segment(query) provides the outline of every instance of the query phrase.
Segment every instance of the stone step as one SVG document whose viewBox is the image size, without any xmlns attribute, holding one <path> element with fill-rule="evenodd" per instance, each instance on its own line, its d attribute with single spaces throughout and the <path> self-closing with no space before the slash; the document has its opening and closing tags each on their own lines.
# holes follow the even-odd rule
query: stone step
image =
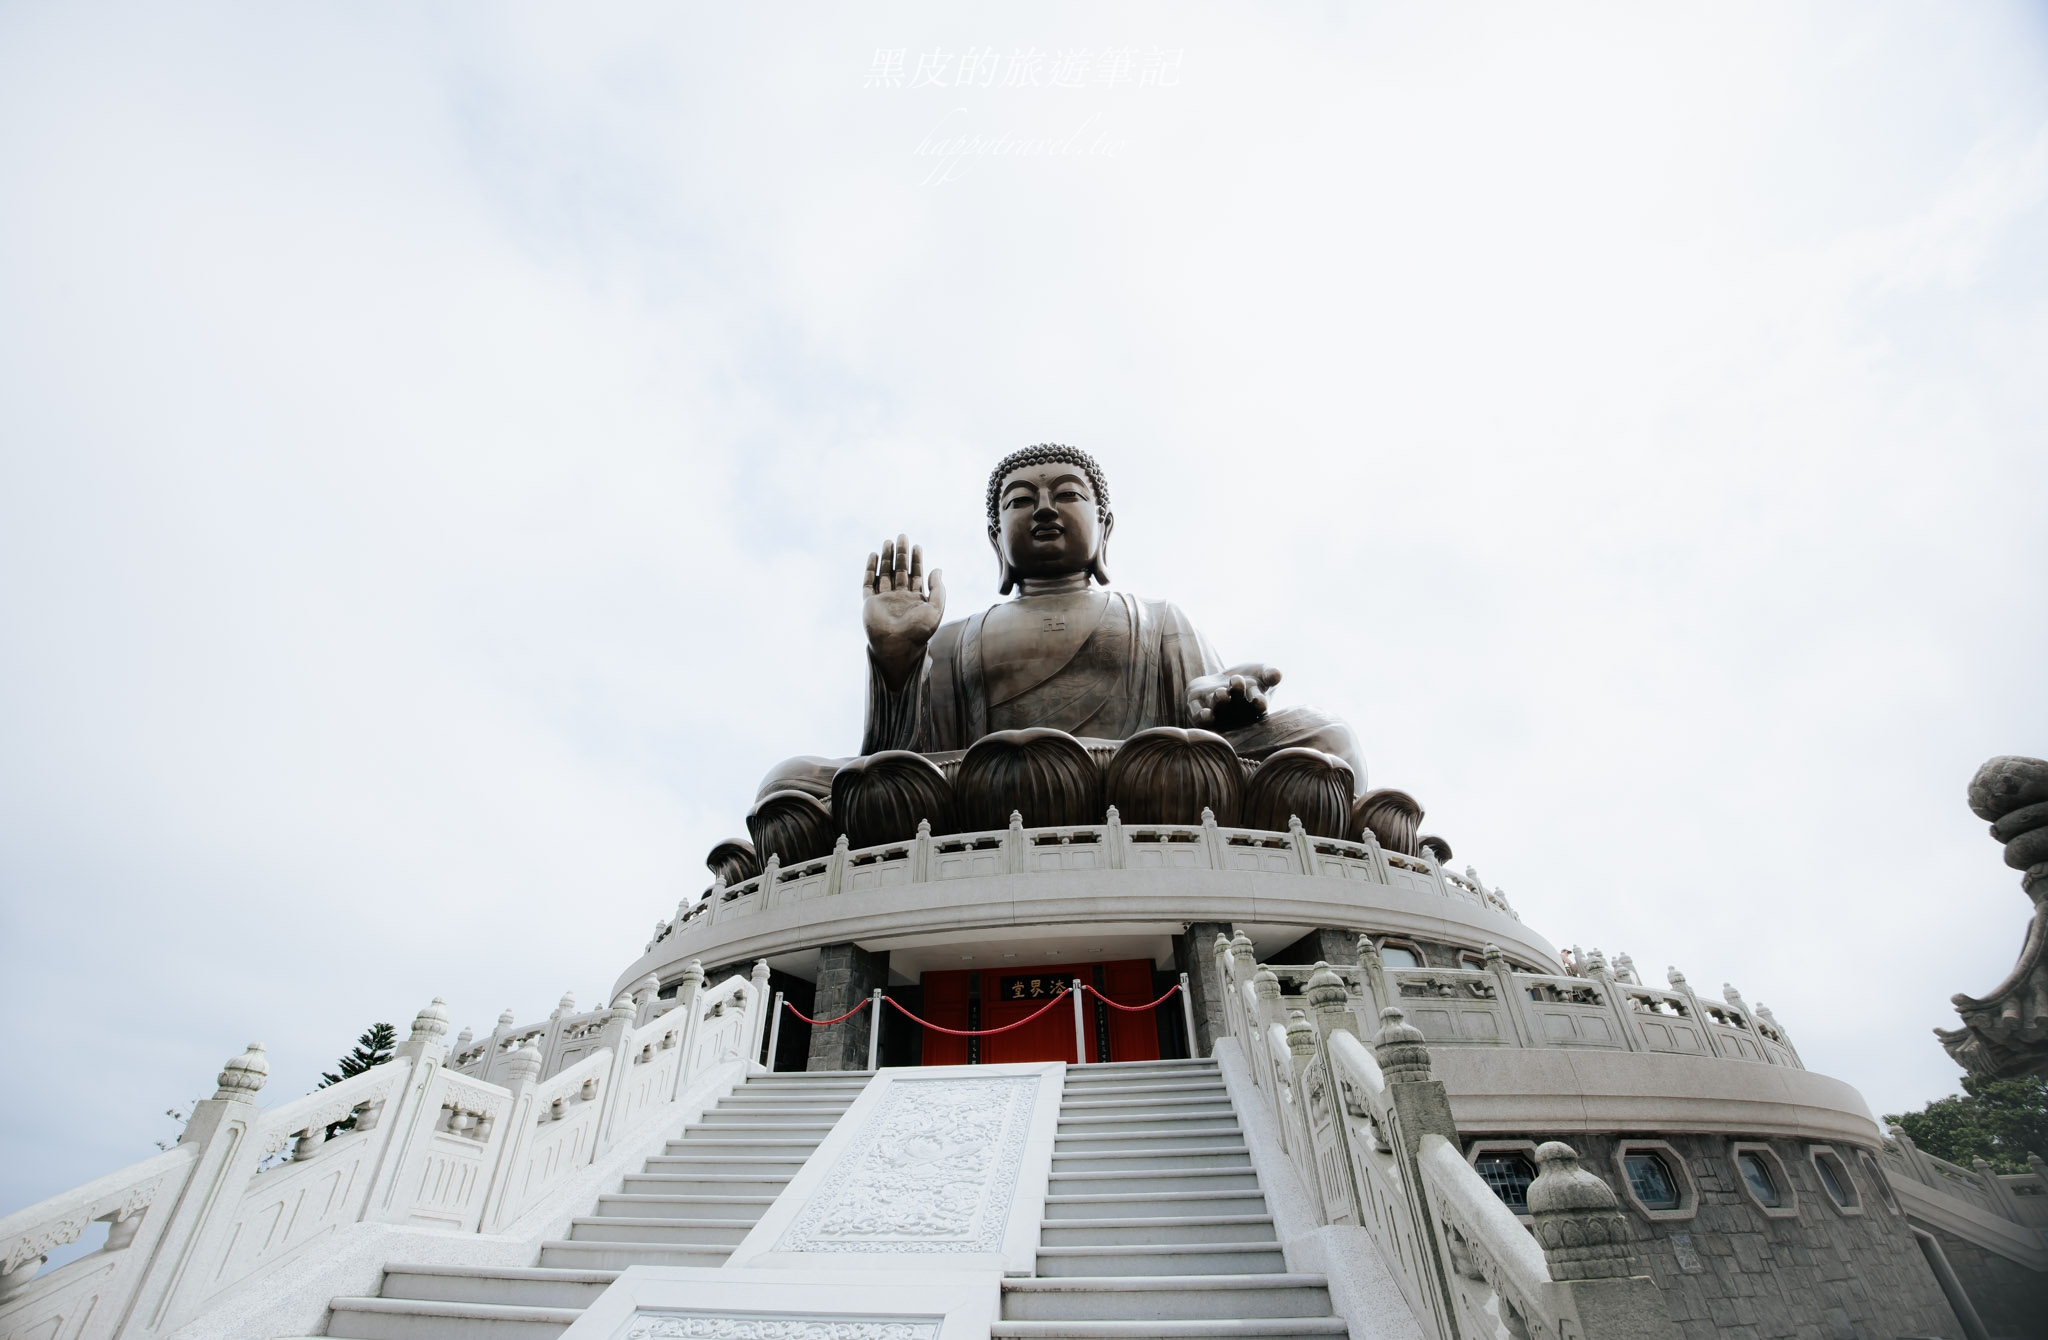
<svg viewBox="0 0 2048 1340">
<path fill-rule="evenodd" d="M 1226 1092 L 1219 1088 L 1211 1093 L 1176 1093 L 1161 1095 L 1125 1094 L 1083 1099 L 1068 1095 L 1063 1100 L 1060 1116 L 1113 1115 L 1131 1112 L 1164 1113 L 1215 1108 L 1228 1112 L 1234 1112 Z"/>
<path fill-rule="evenodd" d="M 1188 1215 L 1112 1217 L 1048 1220 L 1042 1225 L 1041 1242 L 1042 1247 L 1154 1245 L 1174 1244 L 1277 1243 L 1272 1217 L 1266 1214 L 1220 1215 Z"/>
<path fill-rule="evenodd" d="M 1157 1191 L 1258 1190 L 1256 1175 L 1247 1156 L 1234 1165 L 1179 1167 L 1154 1161 L 1133 1161 L 1119 1168 L 1109 1159 L 1084 1160 L 1082 1167 L 1056 1165 L 1050 1182 L 1049 1195 L 1080 1195 L 1100 1193 L 1133 1193 Z"/>
<path fill-rule="evenodd" d="M 796 1122 L 802 1124 L 829 1123 L 844 1112 L 846 1107 L 835 1103 L 810 1106 L 795 1106 L 778 1102 L 747 1106 L 722 1104 L 703 1113 L 695 1125 L 728 1125 L 757 1122 L 770 1123 Z"/>
<path fill-rule="evenodd" d="M 380 1290 L 380 1298 L 582 1309 L 595 1300 L 618 1276 L 617 1271 L 553 1269 L 391 1265 L 386 1268 Z"/>
<path fill-rule="evenodd" d="M 1324 1317 L 1161 1321 L 1156 1319 L 1115 1320 L 1005 1321 L 990 1323 L 991 1340 L 1203 1340 L 1207 1338 L 1256 1337 L 1260 1340 L 1312 1340 L 1349 1335 L 1348 1323 L 1337 1316 Z"/>
<path fill-rule="evenodd" d="M 663 1218 L 596 1215 L 572 1218 L 568 1238 L 576 1242 L 669 1243 L 692 1247 L 736 1247 L 758 1220 L 751 1219 Z"/>
<path fill-rule="evenodd" d="M 644 1161 L 642 1173 L 649 1174 L 672 1172 L 752 1174 L 793 1176 L 808 1158 L 810 1154 L 796 1151 L 779 1151 L 772 1154 L 754 1157 L 730 1153 L 705 1153 L 657 1154 Z"/>
<path fill-rule="evenodd" d="M 1220 1148 L 1243 1147 L 1242 1133 L 1236 1126 L 1225 1128 L 1200 1127 L 1190 1130 L 1143 1128 L 1121 1131 L 1055 1132 L 1054 1157 L 1064 1153 L 1140 1152 L 1191 1151 Z"/>
<path fill-rule="evenodd" d="M 542 1243 L 539 1262 L 540 1266 L 595 1270 L 623 1270 L 634 1265 L 683 1266 L 715 1268 L 723 1265 L 732 1253 L 729 1246 L 701 1247 L 655 1242 L 619 1242 L 553 1240 Z"/>
<path fill-rule="evenodd" d="M 756 1222 L 773 1202 L 774 1195 L 729 1196 L 618 1192 L 600 1195 L 595 1213 L 600 1216 L 627 1216 L 687 1219 L 705 1217 Z"/>
<path fill-rule="evenodd" d="M 1212 1214 L 1267 1213 L 1262 1192 L 1255 1187 L 1236 1190 L 1210 1189 L 1078 1194 L 1049 1194 L 1046 1199 L 1046 1223 L 1119 1217 L 1183 1213 Z"/>
<path fill-rule="evenodd" d="M 1091 1082 L 1078 1082 L 1069 1069 L 1065 1092 L 1074 1098 L 1104 1098 L 1118 1094 L 1220 1094 L 1225 1091 L 1222 1076 L 1117 1076 Z"/>
<path fill-rule="evenodd" d="M 1141 1128 L 1178 1129 L 1183 1128 L 1200 1129 L 1218 1128 L 1233 1131 L 1238 1129 L 1235 1111 L 1227 1101 L 1178 1110 L 1163 1110 L 1148 1106 L 1111 1112 L 1099 1110 L 1077 1112 L 1071 1103 L 1063 1107 L 1058 1120 L 1058 1129 L 1061 1134 Z"/>
<path fill-rule="evenodd" d="M 1110 1321 L 1125 1320 L 1174 1321 L 1230 1319 L 1329 1318 L 1332 1309 L 1323 1275 L 1270 1273 L 1249 1275 L 1084 1277 L 1012 1279 L 1004 1281 L 1001 1313 L 1004 1323 L 1020 1321 Z"/>
<path fill-rule="evenodd" d="M 680 1169 L 627 1175 L 623 1180 L 621 1189 L 624 1193 L 711 1196 L 772 1197 L 783 1189 L 794 1172 L 725 1172 L 701 1173 Z"/>
<path fill-rule="evenodd" d="M 342 1297 L 331 1300 L 327 1335 L 352 1340 L 551 1340 L 562 1333 L 581 1315 L 582 1309 L 468 1302 L 438 1302 L 404 1299 Z"/>
<path fill-rule="evenodd" d="M 1178 1058 L 1158 1060 L 1098 1063 L 1070 1067 L 1067 1073 L 1070 1079 L 1078 1076 L 1089 1077 L 1140 1074 L 1156 1072 L 1220 1074 L 1220 1063 L 1212 1058 L 1188 1059 Z"/>
<path fill-rule="evenodd" d="M 779 1135 L 762 1135 L 755 1137 L 740 1135 L 684 1135 L 684 1139 L 668 1140 L 668 1149 L 679 1154 L 803 1154 L 807 1159 L 823 1139 L 823 1135 L 784 1138 Z"/>
<path fill-rule="evenodd" d="M 1041 1246 L 1036 1256 L 1039 1275 L 1054 1277 L 1136 1275 L 1197 1275 L 1283 1273 L 1286 1268 L 1283 1254 L 1278 1243 L 1206 1243 L 1130 1244 L 1062 1247 Z"/>
<path fill-rule="evenodd" d="M 805 1099 L 801 1097 L 764 1096 L 756 1100 L 731 1100 L 723 1102 L 703 1114 L 703 1120 L 759 1113 L 765 1114 L 815 1117 L 820 1116 L 830 1117 L 842 1114 L 852 1104 L 844 1098 Z"/>
</svg>

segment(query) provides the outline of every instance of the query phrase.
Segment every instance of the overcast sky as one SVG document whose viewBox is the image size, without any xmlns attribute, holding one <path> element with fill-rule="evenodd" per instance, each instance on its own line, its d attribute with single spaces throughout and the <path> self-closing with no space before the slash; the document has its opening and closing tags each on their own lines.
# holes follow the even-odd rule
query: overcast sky
<svg viewBox="0 0 2048 1340">
<path fill-rule="evenodd" d="M 140 1159 L 251 1037 L 270 1045 L 272 1102 L 305 1092 L 363 1028 L 446 996 L 457 1027 L 544 1016 L 566 988 L 590 1006 L 685 895 L 775 759 L 856 749 L 864 690 L 857 584 L 866 551 L 906 530 L 948 571 L 955 615 L 995 598 L 980 497 L 992 461 L 1031 441 L 1080 443 L 1110 474 L 1118 583 L 1180 604 L 1226 656 L 1282 666 L 1282 701 L 1320 704 L 1359 726 L 1374 784 L 1399 786 L 1536 930 L 1770 1003 L 1812 1067 L 1852 1081 L 1881 1113 L 1953 1091 L 1957 1073 L 1928 1032 L 2012 966 L 2029 905 L 1962 793 L 1988 755 L 2047 752 L 2048 21 L 2028 6 L 1558 6 L 890 5 L 0 5 L 0 1003 L 8 1019 L 0 1210 Z M 870 79 L 878 51 L 906 53 L 899 87 Z"/>
</svg>

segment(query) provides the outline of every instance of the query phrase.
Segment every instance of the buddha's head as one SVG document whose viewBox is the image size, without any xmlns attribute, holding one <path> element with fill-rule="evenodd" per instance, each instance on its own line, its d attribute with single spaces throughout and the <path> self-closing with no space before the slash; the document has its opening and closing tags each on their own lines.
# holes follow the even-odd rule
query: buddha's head
<svg viewBox="0 0 2048 1340">
<path fill-rule="evenodd" d="M 987 490 L 988 536 L 998 558 L 1001 593 L 1008 594 L 1020 579 L 1045 579 L 1083 572 L 1107 586 L 1106 547 L 1114 522 L 1101 469 L 1089 453 L 1065 445 L 1045 444 L 1022 449 L 1004 458 L 993 470 Z"/>
</svg>

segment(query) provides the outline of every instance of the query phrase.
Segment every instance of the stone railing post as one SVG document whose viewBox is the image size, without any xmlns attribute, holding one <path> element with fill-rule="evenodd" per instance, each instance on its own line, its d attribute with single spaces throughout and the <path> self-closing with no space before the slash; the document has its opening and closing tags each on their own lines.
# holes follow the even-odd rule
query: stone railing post
<svg viewBox="0 0 2048 1340">
<path fill-rule="evenodd" d="M 1303 1011 L 1290 1012 L 1285 1025 L 1285 1034 L 1289 1057 L 1287 1084 L 1293 1098 L 1291 1112 L 1285 1107 L 1277 1112 L 1283 1147 L 1294 1159 L 1307 1187 L 1319 1187 L 1307 1100 L 1306 1072 L 1314 1059 L 1318 1040 L 1317 1028 Z"/>
<path fill-rule="evenodd" d="M 1224 846 L 1213 810 L 1205 806 L 1201 814 L 1202 846 L 1209 869 L 1220 870 L 1225 869 Z"/>
<path fill-rule="evenodd" d="M 1013 810 L 1003 840 L 1003 846 L 1005 858 L 1002 864 L 1005 870 L 1011 873 L 1026 873 L 1029 865 L 1028 845 L 1020 811 Z"/>
<path fill-rule="evenodd" d="M 203 1298 L 220 1255 L 231 1245 L 226 1239 L 242 1192 L 263 1154 L 249 1138 L 259 1113 L 253 1099 L 267 1081 L 268 1067 L 262 1043 L 252 1042 L 244 1052 L 228 1061 L 219 1074 L 214 1098 L 197 1103 L 177 1143 L 197 1147 L 191 1175 L 155 1242 L 151 1257 L 140 1271 L 125 1315 L 117 1320 L 112 1333 L 165 1334 L 190 1318 Z"/>
<path fill-rule="evenodd" d="M 1785 1050 L 1789 1053 L 1802 1069 L 1803 1061 L 1788 1032 L 1766 1004 L 1759 1001 L 1754 1010 L 1754 1015 L 1772 1027 L 1777 1033 Z"/>
<path fill-rule="evenodd" d="M 1376 835 L 1370 827 L 1365 827 L 1359 836 L 1358 841 L 1366 850 L 1367 858 L 1374 879 L 1385 886 L 1393 883 L 1384 852 L 1379 843 Z"/>
<path fill-rule="evenodd" d="M 750 976 L 752 991 L 747 1006 L 750 1016 L 748 1032 L 750 1043 L 746 1057 L 747 1063 L 742 1072 L 743 1078 L 765 1069 L 760 1059 L 767 1017 L 768 987 L 771 969 L 764 958 L 755 963 Z M 879 1020 L 870 1020 L 871 1027 L 879 1027 Z"/>
<path fill-rule="evenodd" d="M 1627 1049 L 1631 1051 L 1648 1051 L 1648 1042 L 1642 1033 L 1634 1010 L 1629 1007 L 1624 992 L 1610 968 L 1603 953 L 1597 947 L 1588 954 L 1586 976 L 1596 982 L 1606 1001 Z"/>
<path fill-rule="evenodd" d="M 920 819 L 912 846 L 910 879 L 912 883 L 930 882 L 931 877 L 932 837 L 929 819 Z"/>
<path fill-rule="evenodd" d="M 780 882 L 781 861 L 779 853 L 771 852 L 756 883 L 755 898 L 759 900 L 759 906 L 764 910 L 775 903 Z M 713 920 L 720 920 L 725 904 L 723 898 L 713 912 Z"/>
<path fill-rule="evenodd" d="M 1305 1000 L 1313 1016 L 1318 1034 L 1324 1036 L 1335 1030 L 1343 1030 L 1359 1037 L 1359 1030 L 1349 991 L 1338 974 L 1326 962 L 1318 961 L 1305 989 Z"/>
<path fill-rule="evenodd" d="M 1311 840 L 1298 816 L 1290 814 L 1289 819 L 1289 836 L 1301 873 L 1312 877 L 1320 874 L 1320 865 Z"/>
<path fill-rule="evenodd" d="M 1568 1144 L 1551 1140 L 1536 1149 L 1539 1173 L 1527 1190 L 1534 1235 L 1542 1250 L 1552 1281 L 1585 1340 L 1679 1336 L 1654 1279 L 1638 1272 L 1630 1225 L 1613 1190 L 1603 1180 L 1580 1167 L 1576 1151 Z"/>
<path fill-rule="evenodd" d="M 1498 945 L 1487 941 L 1484 946 L 1487 969 L 1494 979 L 1502 1007 L 1521 1047 L 1534 1048 L 1543 1046 L 1544 1042 L 1526 990 Z"/>
<path fill-rule="evenodd" d="M 842 893 L 849 846 L 847 834 L 841 833 L 837 837 L 827 862 L 825 892 L 826 896 L 835 896 Z"/>
<path fill-rule="evenodd" d="M 669 1101 L 675 1102 L 683 1090 L 692 1067 L 695 1034 L 698 1028 L 699 998 L 705 975 L 701 962 L 693 958 L 683 971 L 676 991 L 674 1012 L 680 1015 L 683 1022 L 678 1044 L 680 1050 Z"/>
<path fill-rule="evenodd" d="M 481 1231 L 492 1232 L 502 1226 L 504 1201 L 517 1171 L 517 1161 L 530 1145 L 535 1130 L 534 1091 L 538 1085 L 543 1063 L 542 1055 L 531 1040 L 512 1053 L 505 1070 L 504 1083 L 512 1095 L 504 1118 L 494 1132 L 500 1145 L 480 1218 Z"/>
<path fill-rule="evenodd" d="M 612 1055 L 599 1097 L 600 1109 L 594 1130 L 590 1157 L 592 1161 L 612 1144 L 617 1134 L 613 1129 L 613 1122 L 626 1090 L 628 1077 L 635 1058 L 630 1054 L 629 1037 L 634 1024 L 636 1009 L 631 995 L 622 993 L 613 1004 L 600 1028 L 599 1045 L 610 1049 Z"/>
<path fill-rule="evenodd" d="M 632 1000 L 635 1008 L 634 1023 L 636 1027 L 648 1021 L 658 1004 L 659 977 L 650 973 L 635 983 L 632 992 Z"/>
<path fill-rule="evenodd" d="M 1699 998 L 1692 990 L 1684 974 L 1674 966 L 1668 966 L 1667 971 L 1667 983 L 1672 991 L 1685 997 L 1689 1008 L 1711 1054 L 1718 1057 L 1730 1057 L 1731 1053 L 1715 1034 L 1713 1022 Z M 1731 1059 L 1741 1059 L 1737 1056 Z"/>
<path fill-rule="evenodd" d="M 1983 1157 L 1973 1157 L 1971 1166 L 1980 1179 L 1986 1183 L 1988 1194 L 2003 1216 L 2016 1222 L 2021 1222 L 2021 1213 L 2017 1197 L 2012 1188 L 1994 1168 Z"/>
<path fill-rule="evenodd" d="M 381 1161 L 375 1171 L 363 1215 L 366 1220 L 404 1221 L 408 1210 L 398 1202 L 403 1172 L 415 1152 L 429 1143 L 441 1109 L 428 1100 L 446 1055 L 445 1036 L 449 1020 L 444 1001 L 438 996 L 415 1016 L 408 1039 L 394 1049 L 393 1062 L 402 1057 L 412 1061 L 413 1069 L 400 1093 L 387 1102 L 383 1121 L 393 1124 L 393 1133 L 385 1145 Z M 511 1063 L 508 1056 L 495 1068 L 499 1071 L 488 1082 L 501 1083 L 505 1067 Z"/>
<path fill-rule="evenodd" d="M 1385 1081 L 1391 1130 L 1384 1132 L 1400 1166 L 1413 1240 L 1427 1248 L 1427 1286 L 1446 1312 L 1453 1297 L 1448 1257 L 1429 1198 L 1418 1157 L 1423 1137 L 1434 1134 L 1446 1140 L 1455 1149 L 1463 1149 L 1444 1085 L 1433 1078 L 1430 1052 L 1422 1031 L 1406 1022 L 1404 1010 L 1391 1005 L 1381 1010 L 1381 1027 L 1370 1042 Z"/>
<path fill-rule="evenodd" d="M 1104 842 L 1108 867 L 1112 869 L 1122 869 L 1127 867 L 1128 841 L 1121 822 L 1120 812 L 1115 805 L 1110 805 L 1106 813 Z"/>
<path fill-rule="evenodd" d="M 1360 961 L 1362 979 L 1370 1005 L 1369 1018 L 1376 1030 L 1383 1009 L 1398 1002 L 1398 990 L 1387 976 L 1385 967 L 1376 945 L 1368 935 L 1360 934 L 1357 941 L 1357 949 Z"/>
</svg>

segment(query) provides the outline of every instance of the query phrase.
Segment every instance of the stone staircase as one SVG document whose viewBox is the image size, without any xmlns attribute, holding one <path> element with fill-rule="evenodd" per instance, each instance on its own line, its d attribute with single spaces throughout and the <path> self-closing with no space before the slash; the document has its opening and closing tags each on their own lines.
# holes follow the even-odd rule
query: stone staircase
<svg viewBox="0 0 2048 1340">
<path fill-rule="evenodd" d="M 1140 1337 L 1324 1337 L 1345 1335 L 1347 1324 L 1333 1313 L 1323 1276 L 1289 1274 L 1236 1115 L 1213 1060 L 1111 1063 L 1067 1070 L 1035 1278 L 1006 1280 L 994 1337 L 1130 1340 Z"/>
<path fill-rule="evenodd" d="M 992 1337 L 1101 1340 L 1171 1337 L 1332 1337 L 1346 1334 L 1346 1323 L 1333 1315 L 1323 1276 L 1289 1274 L 1246 1145 L 1216 1064 L 1211 1060 L 1112 1063 L 1067 1070 L 1035 1278 L 1007 1280 Z M 531 1268 L 386 1267 L 379 1296 L 334 1299 L 327 1335 L 355 1340 L 555 1340 L 629 1265 L 721 1266 L 865 1086 L 867 1072 L 758 1075 L 718 1104 L 571 1225 L 568 1238 L 545 1243 Z"/>
<path fill-rule="evenodd" d="M 475 1268 L 390 1265 L 377 1297 L 334 1298 L 326 1335 L 357 1340 L 554 1340 L 630 1265 L 721 1266 L 869 1081 L 866 1071 L 761 1075 L 751 1078 L 623 1181 L 620 1192 L 600 1196 L 593 1214 L 572 1220 L 568 1238 L 544 1243 L 534 1268 Z"/>
</svg>

